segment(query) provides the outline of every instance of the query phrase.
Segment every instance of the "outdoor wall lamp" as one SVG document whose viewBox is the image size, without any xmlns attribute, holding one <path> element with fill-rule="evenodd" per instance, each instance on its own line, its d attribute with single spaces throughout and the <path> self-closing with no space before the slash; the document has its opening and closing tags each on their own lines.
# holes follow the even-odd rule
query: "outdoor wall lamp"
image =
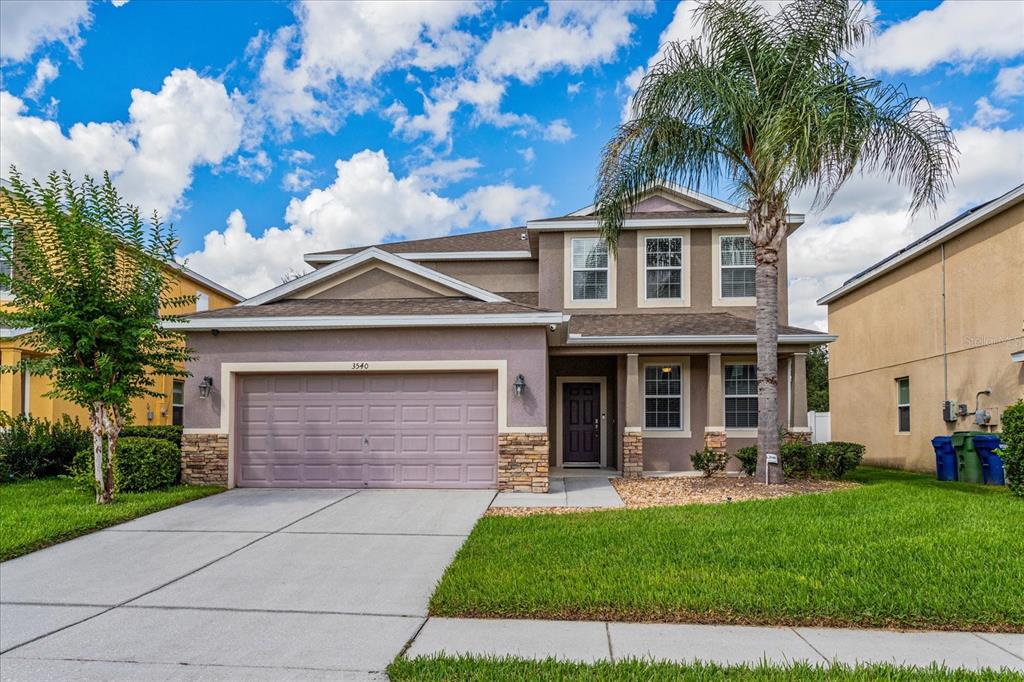
<svg viewBox="0 0 1024 682">
<path fill-rule="evenodd" d="M 200 398 L 206 399 L 210 396 L 213 386 L 213 378 L 210 376 L 204 376 L 198 387 Z"/>
<path fill-rule="evenodd" d="M 513 385 L 515 392 L 516 397 L 522 397 L 526 386 L 525 378 L 524 378 L 523 374 L 518 374 L 515 380 Z"/>
</svg>

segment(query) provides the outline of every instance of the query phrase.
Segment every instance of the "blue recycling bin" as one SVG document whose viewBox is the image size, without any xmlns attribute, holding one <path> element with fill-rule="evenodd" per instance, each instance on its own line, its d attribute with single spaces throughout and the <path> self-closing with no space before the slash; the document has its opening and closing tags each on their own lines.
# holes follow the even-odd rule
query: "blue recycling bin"
<svg viewBox="0 0 1024 682">
<path fill-rule="evenodd" d="M 1005 485 L 1005 478 L 1002 458 L 995 451 L 1002 447 L 999 435 L 977 435 L 973 438 L 976 451 L 981 461 L 982 467 L 983 483 L 990 485 Z"/>
<path fill-rule="evenodd" d="M 937 479 L 941 481 L 954 481 L 958 480 L 958 472 L 957 457 L 952 442 L 952 436 L 940 436 L 932 439 L 932 443 L 936 456 L 936 471 Z"/>
</svg>

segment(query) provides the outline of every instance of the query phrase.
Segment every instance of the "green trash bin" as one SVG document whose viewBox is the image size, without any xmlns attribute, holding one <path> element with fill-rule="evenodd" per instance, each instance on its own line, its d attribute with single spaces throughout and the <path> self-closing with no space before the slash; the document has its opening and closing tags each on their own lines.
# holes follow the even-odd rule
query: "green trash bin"
<svg viewBox="0 0 1024 682">
<path fill-rule="evenodd" d="M 983 483 L 983 477 L 981 461 L 975 449 L 973 439 L 974 435 L 990 435 L 986 431 L 962 431 L 953 433 L 952 444 L 957 456 L 958 477 L 960 482 L 973 483 Z"/>
</svg>

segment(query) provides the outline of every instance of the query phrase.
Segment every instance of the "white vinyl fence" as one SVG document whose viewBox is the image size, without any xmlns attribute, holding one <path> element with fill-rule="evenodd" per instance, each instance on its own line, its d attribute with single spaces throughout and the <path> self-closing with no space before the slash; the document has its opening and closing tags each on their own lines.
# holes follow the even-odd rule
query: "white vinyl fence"
<svg viewBox="0 0 1024 682">
<path fill-rule="evenodd" d="M 812 443 L 827 442 L 831 440 L 831 423 L 830 412 L 816 412 L 810 411 L 808 414 L 808 424 L 811 430 Z"/>
</svg>

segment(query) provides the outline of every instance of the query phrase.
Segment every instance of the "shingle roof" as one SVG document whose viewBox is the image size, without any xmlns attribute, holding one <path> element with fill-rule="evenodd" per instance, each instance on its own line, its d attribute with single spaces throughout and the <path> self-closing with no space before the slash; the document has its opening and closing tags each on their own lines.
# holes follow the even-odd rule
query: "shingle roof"
<svg viewBox="0 0 1024 682">
<path fill-rule="evenodd" d="M 756 333 L 754 320 L 727 313 L 686 313 L 653 315 L 649 314 L 608 314 L 590 315 L 572 314 L 569 324 L 569 334 L 579 334 L 583 336 L 665 336 L 722 335 L 752 335 Z M 819 334 L 822 332 L 795 327 L 779 325 L 779 334 Z"/>
<path fill-rule="evenodd" d="M 495 314 L 550 312 L 523 303 L 507 302 L 490 303 L 464 297 L 438 297 L 433 298 L 385 299 L 299 299 L 283 300 L 256 306 L 237 306 L 202 312 L 187 316 L 191 319 L 216 318 L 303 317 L 338 316 L 428 315 Z"/>
<path fill-rule="evenodd" d="M 453 235 L 441 237 L 406 241 L 399 241 L 382 244 L 372 245 L 382 250 L 393 253 L 463 252 L 472 251 L 529 251 L 533 254 L 537 253 L 525 227 L 513 227 L 494 230 Z M 362 246 L 305 254 L 309 256 L 347 254 L 356 253 L 370 247 Z"/>
<path fill-rule="evenodd" d="M 726 218 L 745 217 L 743 213 L 702 210 L 678 210 L 674 211 L 641 211 L 630 213 L 626 219 L 653 219 L 661 218 L 670 219 L 693 218 Z M 558 222 L 591 221 L 597 219 L 597 215 L 590 214 L 586 215 L 569 215 L 544 219 L 539 222 Z"/>
</svg>

